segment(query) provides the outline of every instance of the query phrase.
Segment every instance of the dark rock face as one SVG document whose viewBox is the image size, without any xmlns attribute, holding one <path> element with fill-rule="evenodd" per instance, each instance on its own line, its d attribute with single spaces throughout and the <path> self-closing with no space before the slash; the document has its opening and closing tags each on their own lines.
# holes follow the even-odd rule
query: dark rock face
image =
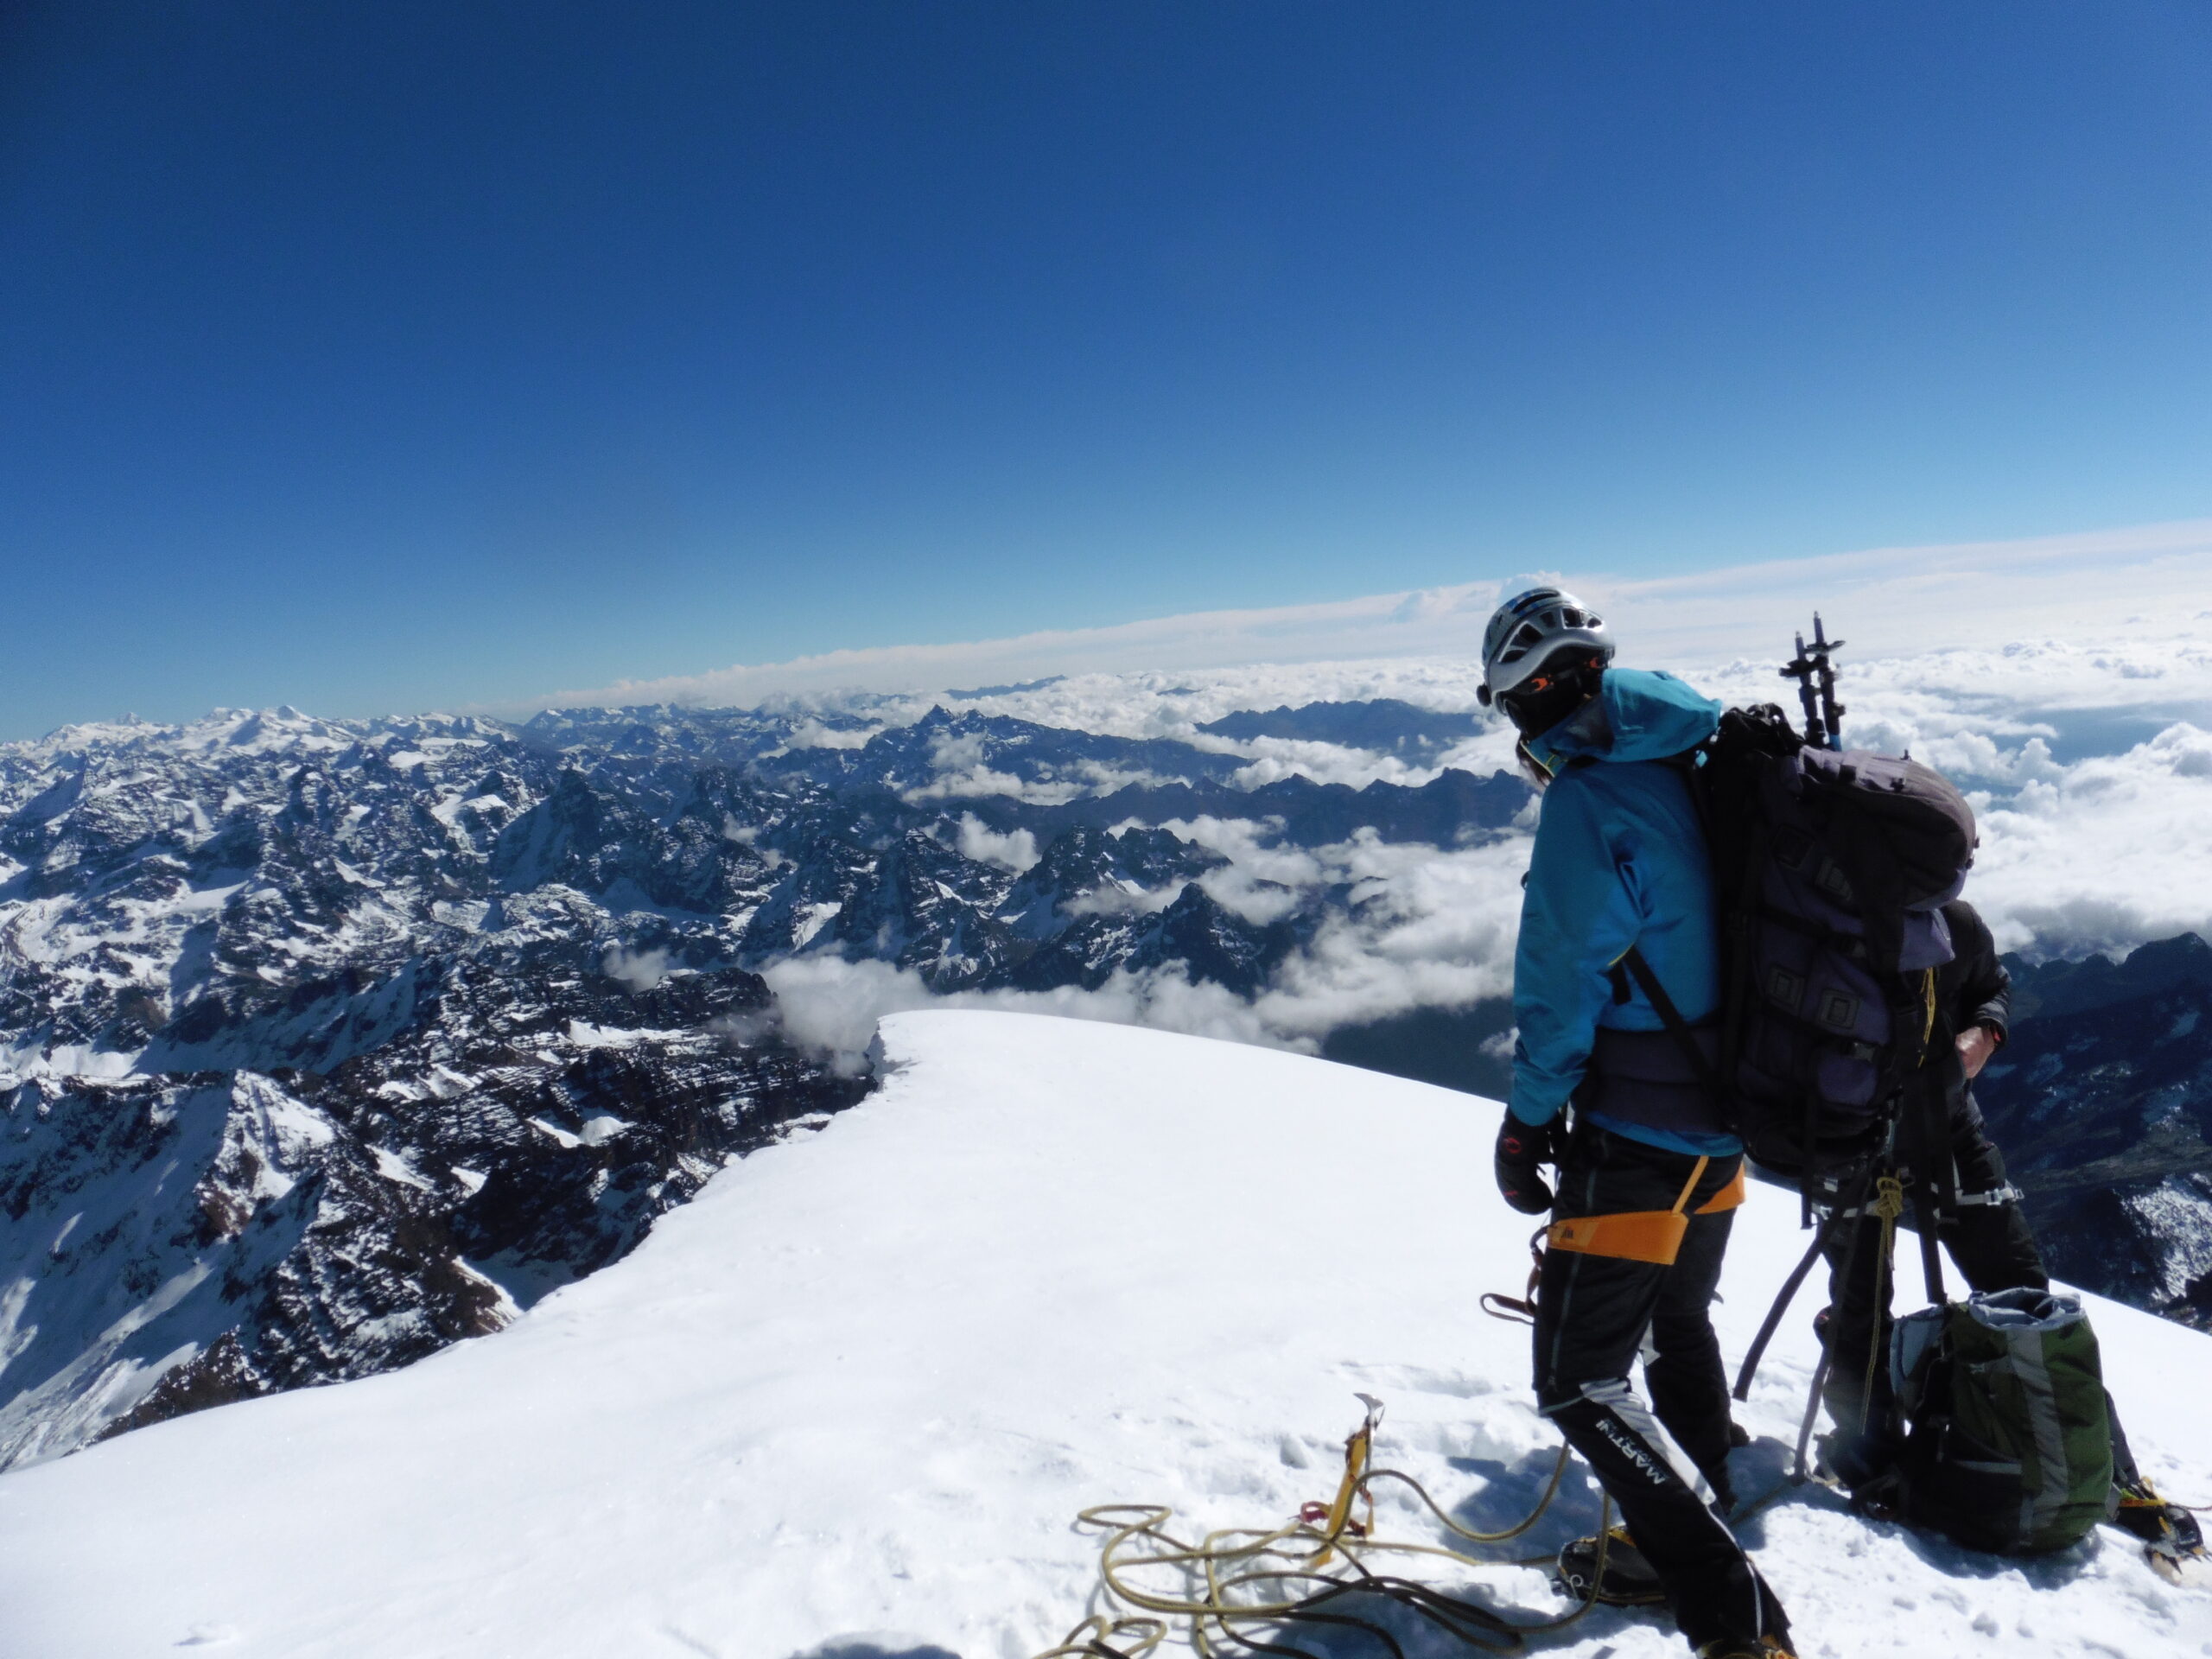
<svg viewBox="0 0 2212 1659">
<path fill-rule="evenodd" d="M 1474 715 L 1437 713 L 1391 698 L 1361 702 L 1322 702 L 1264 711 L 1238 711 L 1197 728 L 1208 734 L 1247 741 L 1262 737 L 1328 742 L 1430 764 L 1454 747 L 1475 736 L 1479 729 Z"/>
<path fill-rule="evenodd" d="M 2120 963 L 2103 957 L 2032 968 L 2013 962 L 2017 1014 L 2011 1039 L 1975 1088 L 2055 1274 L 2202 1329 L 2212 1329 L 2212 948 L 2193 934 L 2140 947 Z"/>
</svg>

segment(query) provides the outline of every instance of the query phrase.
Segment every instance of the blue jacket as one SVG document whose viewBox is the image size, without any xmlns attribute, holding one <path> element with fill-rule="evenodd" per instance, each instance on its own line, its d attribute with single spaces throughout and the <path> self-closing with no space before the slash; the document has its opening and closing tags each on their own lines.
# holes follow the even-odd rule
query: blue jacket
<svg viewBox="0 0 2212 1659">
<path fill-rule="evenodd" d="M 1544 794 L 1524 895 L 1516 957 L 1514 998 L 1517 1032 L 1510 1110 L 1532 1126 L 1555 1117 L 1584 1077 L 1599 1026 L 1648 1033 L 1664 1029 L 1659 1014 L 1631 981 L 1627 1001 L 1618 1001 L 1610 969 L 1635 944 L 1686 1020 L 1694 1024 L 1716 1014 L 1719 995 L 1715 911 L 1707 842 L 1684 775 L 1659 761 L 1694 747 L 1713 733 L 1722 708 L 1665 672 L 1608 670 L 1599 696 L 1528 747 L 1554 776 Z M 1625 1136 L 1675 1151 L 1726 1156 L 1742 1150 L 1734 1136 L 1630 1124 L 1592 1110 L 1592 1120 Z"/>
</svg>

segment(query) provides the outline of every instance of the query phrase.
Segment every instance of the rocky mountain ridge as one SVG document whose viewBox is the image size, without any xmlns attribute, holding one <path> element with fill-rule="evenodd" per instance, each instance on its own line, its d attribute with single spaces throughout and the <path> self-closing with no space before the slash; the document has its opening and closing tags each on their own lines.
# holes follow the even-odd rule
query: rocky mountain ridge
<svg viewBox="0 0 2212 1659">
<path fill-rule="evenodd" d="M 1527 797 L 1519 785 L 1448 773 L 1425 789 L 1282 784 L 1238 792 L 1236 753 L 938 710 L 906 727 L 744 712 L 546 715 L 520 728 L 467 718 L 338 723 L 283 710 L 221 713 L 181 728 L 81 727 L 0 750 L 0 1461 L 51 1455 L 99 1433 L 245 1395 L 386 1370 L 496 1324 L 547 1290 L 616 1258 L 725 1160 L 858 1096 L 850 1061 L 788 1040 L 759 968 L 801 952 L 869 959 L 913 970 L 931 989 L 1096 988 L 1117 975 L 1173 974 L 1249 995 L 1309 936 L 1319 911 L 1291 905 L 1258 920 L 1207 892 L 1224 855 L 1137 818 L 1220 805 L 1264 810 L 1282 839 L 1346 834 L 1356 820 L 1453 841 L 1498 835 Z"/>
<path fill-rule="evenodd" d="M 576 709 L 515 725 L 466 718 L 326 722 L 291 710 L 224 711 L 182 727 L 85 726 L 0 749 L 0 1463 L 54 1455 L 99 1434 L 234 1397 L 387 1370 L 499 1323 L 548 1291 L 617 1258 L 729 1158 L 822 1121 L 869 1086 L 857 1058 L 796 1041 L 762 972 L 813 959 L 883 964 L 934 993 L 1087 993 L 1121 984 L 1188 984 L 1249 1002 L 1298 975 L 1321 949 L 1375 950 L 1356 925 L 1392 903 L 1388 872 L 1487 857 L 1507 881 L 1531 792 L 1511 775 L 1444 768 L 1354 787 L 1254 765 L 1255 745 L 1346 741 L 1432 763 L 1475 721 L 1378 701 L 1229 716 L 1183 738 L 1109 735 L 940 708 L 906 723 L 805 710 Z M 1985 1091 L 2063 1273 L 2179 1317 L 2205 1322 L 2207 1070 L 2199 982 L 2126 964 L 2022 966 L 2022 1026 Z M 1510 1010 L 1480 999 L 1395 1009 L 1325 1032 L 1325 1053 L 1494 1093 L 1510 1042 Z"/>
<path fill-rule="evenodd" d="M 2017 991 L 2012 1037 L 1977 1083 L 1976 1094 L 2056 1274 L 2201 1329 L 2212 1330 L 2212 944 L 2188 934 L 2139 947 L 2125 957 L 2032 964 L 2008 958 Z"/>
</svg>

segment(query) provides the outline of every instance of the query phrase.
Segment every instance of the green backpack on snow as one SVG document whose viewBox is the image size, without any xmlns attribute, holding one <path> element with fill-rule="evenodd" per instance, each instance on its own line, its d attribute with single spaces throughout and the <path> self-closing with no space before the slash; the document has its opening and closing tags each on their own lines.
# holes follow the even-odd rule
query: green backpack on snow
<svg viewBox="0 0 2212 1659">
<path fill-rule="evenodd" d="M 2073 1545 L 2111 1513 L 2113 1468 L 2108 1401 L 2102 1383 L 2097 1341 L 2078 1296 L 2024 1288 L 1986 1294 L 1922 1310 L 1896 1322 L 1891 1344 L 1891 1382 L 1907 1434 L 1901 1465 L 1904 1519 L 1935 1529 L 1968 1548 L 2005 1554 L 2041 1554 Z"/>
</svg>

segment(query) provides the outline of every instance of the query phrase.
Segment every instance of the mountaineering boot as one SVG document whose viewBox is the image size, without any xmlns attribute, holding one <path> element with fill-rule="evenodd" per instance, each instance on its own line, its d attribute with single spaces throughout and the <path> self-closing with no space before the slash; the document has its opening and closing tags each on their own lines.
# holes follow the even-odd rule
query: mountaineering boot
<svg viewBox="0 0 2212 1659">
<path fill-rule="evenodd" d="M 2145 1558 L 2153 1569 L 2177 1585 L 2212 1573 L 2212 1557 L 2209 1557 L 2199 1523 L 2190 1510 L 2164 1500 L 2147 1478 L 2139 1476 L 2114 1483 L 2119 1502 L 2112 1522 L 2144 1541 Z"/>
<path fill-rule="evenodd" d="M 1737 1637 L 1723 1638 L 1704 1644 L 1697 1649 L 1698 1659 L 1795 1659 L 1794 1654 L 1780 1639 L 1769 1636 L 1754 1640 Z"/>
<path fill-rule="evenodd" d="M 1895 1519 L 1903 1499 L 1903 1483 L 1893 1446 L 1881 1438 L 1839 1429 L 1819 1435 L 1816 1440 L 1815 1476 L 1843 1488 L 1855 1510 L 1873 1519 Z"/>
<path fill-rule="evenodd" d="M 1626 1606 L 1656 1605 L 1666 1600 L 1657 1576 L 1624 1529 L 1617 1525 L 1607 1531 L 1603 1575 L 1598 1578 L 1595 1600 L 1607 1605 Z M 1594 1535 L 1573 1540 L 1561 1549 L 1554 1583 L 1560 1592 L 1579 1601 L 1591 1599 L 1592 1578 L 1598 1574 L 1599 1538 Z"/>
</svg>

